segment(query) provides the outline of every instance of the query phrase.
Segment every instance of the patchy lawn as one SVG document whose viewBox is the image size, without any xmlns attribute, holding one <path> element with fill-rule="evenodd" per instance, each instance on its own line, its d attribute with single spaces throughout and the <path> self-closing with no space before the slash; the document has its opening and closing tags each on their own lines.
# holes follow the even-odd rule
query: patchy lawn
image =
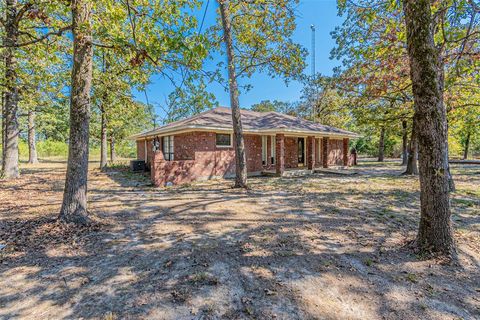
<svg viewBox="0 0 480 320">
<path fill-rule="evenodd" d="M 357 168 L 361 173 L 353 176 L 315 175 L 304 178 L 256 178 L 250 180 L 251 191 L 231 190 L 232 181 L 214 181 L 167 189 L 152 189 L 147 179 L 120 169 L 104 173 L 94 170 L 90 172 L 89 209 L 98 216 L 94 226 L 84 229 L 59 224 L 54 221 L 61 205 L 65 165 L 62 161 L 23 167 L 22 176 L 18 181 L 0 182 L 0 243 L 7 246 L 0 251 L 0 318 L 56 319 L 60 318 L 151 319 L 398 319 L 480 319 L 480 166 L 454 165 L 453 171 L 458 191 L 452 195 L 453 217 L 461 267 L 452 267 L 433 260 L 425 261 L 411 252 L 406 245 L 414 236 L 419 217 L 418 181 L 414 178 L 400 176 L 401 167 L 394 161 L 382 165 L 366 161 Z"/>
</svg>

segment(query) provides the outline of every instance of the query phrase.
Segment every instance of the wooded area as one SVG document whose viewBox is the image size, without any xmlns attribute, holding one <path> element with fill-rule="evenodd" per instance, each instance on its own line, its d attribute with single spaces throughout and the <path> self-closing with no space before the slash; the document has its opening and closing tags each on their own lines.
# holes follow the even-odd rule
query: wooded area
<svg viewBox="0 0 480 320">
<path fill-rule="evenodd" d="M 122 165 L 117 160 L 135 158 L 135 142 L 127 139 L 134 134 L 208 110 L 220 104 L 208 85 L 219 84 L 229 92 L 236 166 L 234 197 L 243 197 L 258 188 L 266 192 L 272 188 L 288 188 L 282 179 L 269 186 L 247 177 L 246 149 L 240 111 L 242 98 L 256 82 L 256 75 L 263 73 L 286 82 L 297 81 L 303 86 L 300 101 L 264 100 L 249 107 L 255 111 L 274 111 L 359 133 L 361 137 L 350 142 L 350 148 L 363 157 L 375 157 L 379 164 L 369 163 L 363 168 L 375 184 L 376 177 L 370 166 L 376 166 L 387 173 L 381 178 L 404 179 L 418 184 L 416 233 L 408 226 L 403 244 L 396 238 L 395 248 L 405 247 L 423 259 L 440 259 L 454 269 L 465 263 L 466 250 L 473 250 L 478 272 L 478 230 L 472 233 L 473 249 L 465 249 L 465 240 L 452 221 L 452 197 L 473 197 L 473 213 L 468 213 L 473 221 L 479 217 L 478 177 L 479 171 L 450 167 L 449 159 L 480 159 L 480 3 L 475 0 L 373 0 L 337 1 L 338 12 L 345 20 L 331 34 L 336 44 L 330 55 L 342 64 L 330 75 L 306 74 L 308 50 L 294 40 L 299 0 L 193 0 L 154 1 L 150 0 L 84 0 L 58 1 L 0 0 L 0 23 L 1 47 L 0 88 L 2 100 L 2 164 L 0 176 L 8 203 L 15 203 L 15 191 L 28 186 L 30 179 L 41 178 L 43 165 L 66 160 L 66 167 L 62 183 L 62 199 L 47 215 L 54 214 L 56 226 L 62 230 L 74 226 L 88 233 L 101 227 L 105 215 L 89 194 L 91 174 L 108 175 Z M 175 88 L 159 105 L 149 104 L 147 89 L 154 77 L 168 79 Z M 476 299 L 459 316 L 478 314 L 480 302 Z M 22 206 L 11 204 L 0 211 L 11 219 Z M 401 158 L 398 175 L 388 167 L 392 158 Z M 205 15 L 212 10 L 216 15 L 215 24 L 205 27 Z M 14 228 L 7 223 L 0 240 L 10 239 Z M 315 191 L 301 201 L 313 201 L 322 194 Z M 343 199 L 339 192 L 332 201 L 337 204 Z M 138 100 L 140 93 L 145 95 L 146 103 Z M 476 221 L 464 229 L 478 228 Z M 201 185 L 191 192 L 204 192 Z M 277 201 L 288 201 L 275 193 Z M 362 197 L 369 197 L 365 192 L 357 190 Z M 300 312 L 298 318 L 309 318 Z M 92 171 L 92 158 L 97 169 Z"/>
</svg>

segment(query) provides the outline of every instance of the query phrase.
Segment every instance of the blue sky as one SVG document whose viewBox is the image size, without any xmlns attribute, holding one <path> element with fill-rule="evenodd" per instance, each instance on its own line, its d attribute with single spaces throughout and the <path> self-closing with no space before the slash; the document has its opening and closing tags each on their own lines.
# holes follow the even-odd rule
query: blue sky
<svg viewBox="0 0 480 320">
<path fill-rule="evenodd" d="M 316 71 L 325 75 L 331 75 L 333 69 L 340 62 L 329 60 L 330 52 L 335 43 L 331 37 L 330 33 L 334 28 L 342 23 L 342 18 L 337 15 L 336 0 L 301 0 L 297 10 L 297 28 L 292 39 L 310 51 L 311 47 L 311 34 L 310 25 L 314 24 L 316 28 Z M 241 79 L 239 84 L 249 84 L 254 87 L 250 90 L 240 94 L 240 105 L 246 108 L 263 100 L 295 101 L 300 98 L 301 84 L 295 81 L 287 85 L 280 79 L 273 79 L 266 75 L 256 73 L 249 79 Z M 165 103 L 165 98 L 174 88 L 169 80 L 154 75 L 147 89 L 148 102 L 156 106 L 156 112 L 162 120 L 164 114 L 158 105 Z M 230 106 L 228 93 L 220 84 L 212 84 L 207 88 L 210 92 L 214 93 L 220 105 L 225 106 Z M 210 0 L 205 21 L 204 28 L 214 24 L 216 20 L 216 9 L 217 5 L 215 0 Z M 307 66 L 304 71 L 307 75 L 311 73 L 310 61 L 312 57 L 307 56 Z M 144 92 L 136 94 L 136 98 L 141 101 L 146 102 Z M 199 20 L 205 9 L 206 0 L 198 14 Z M 227 59 L 222 57 L 218 59 Z"/>
</svg>

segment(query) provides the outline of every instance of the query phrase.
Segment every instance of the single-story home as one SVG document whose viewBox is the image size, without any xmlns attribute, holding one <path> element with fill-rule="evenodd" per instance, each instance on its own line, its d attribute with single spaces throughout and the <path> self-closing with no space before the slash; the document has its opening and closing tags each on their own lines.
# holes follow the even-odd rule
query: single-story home
<svg viewBox="0 0 480 320">
<path fill-rule="evenodd" d="M 150 170 L 152 182 L 159 187 L 169 184 L 180 184 L 202 179 L 234 177 L 235 173 L 235 155 L 231 108 L 219 107 L 182 120 L 178 121 L 133 136 L 137 144 L 137 158 L 144 161 Z M 309 170 L 320 167 L 349 165 L 349 139 L 359 137 L 355 133 L 276 112 L 257 112 L 249 110 L 241 110 L 248 175 L 259 175 L 267 171 L 272 171 L 281 176 L 286 170 L 298 168 Z"/>
</svg>

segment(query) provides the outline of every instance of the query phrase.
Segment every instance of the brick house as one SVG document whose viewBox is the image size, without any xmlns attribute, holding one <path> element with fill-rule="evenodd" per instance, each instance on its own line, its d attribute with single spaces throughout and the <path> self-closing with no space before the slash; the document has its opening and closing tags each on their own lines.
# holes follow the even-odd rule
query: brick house
<svg viewBox="0 0 480 320">
<path fill-rule="evenodd" d="M 235 175 L 235 154 L 232 127 L 231 108 L 219 107 L 192 117 L 165 125 L 156 129 L 133 136 L 137 144 L 137 158 L 145 161 L 151 173 L 152 182 L 157 186 L 164 186 L 168 184 L 179 184 L 204 179 L 232 177 Z M 275 112 L 256 112 L 248 110 L 241 110 L 247 165 L 247 171 L 250 176 L 259 175 L 267 171 L 273 171 L 282 176 L 286 170 L 301 168 L 307 170 L 312 170 L 319 167 L 338 166 L 347 166 L 349 162 L 348 148 L 349 138 L 358 137 L 355 133 Z"/>
</svg>

